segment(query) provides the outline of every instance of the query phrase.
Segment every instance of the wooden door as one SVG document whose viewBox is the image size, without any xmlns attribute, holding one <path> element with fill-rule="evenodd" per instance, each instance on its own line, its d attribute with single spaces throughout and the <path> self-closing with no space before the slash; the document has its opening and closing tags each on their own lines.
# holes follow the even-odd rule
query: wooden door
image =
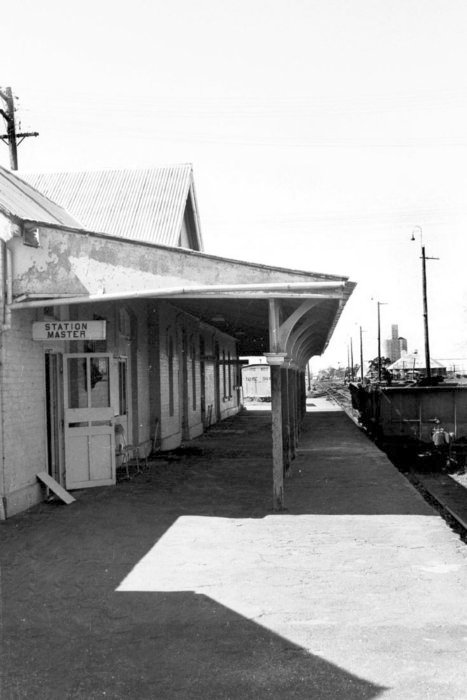
<svg viewBox="0 0 467 700">
<path fill-rule="evenodd" d="M 63 374 L 64 378 L 64 429 L 65 451 L 65 482 L 67 490 L 115 484 L 115 454 L 114 409 L 111 404 L 110 377 L 111 367 L 111 355 L 104 353 L 89 353 L 85 354 L 64 354 Z"/>
</svg>

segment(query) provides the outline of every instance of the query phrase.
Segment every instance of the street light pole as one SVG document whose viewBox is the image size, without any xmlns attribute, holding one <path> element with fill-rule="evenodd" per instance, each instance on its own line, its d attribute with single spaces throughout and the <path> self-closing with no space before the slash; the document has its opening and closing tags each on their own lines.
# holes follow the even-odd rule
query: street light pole
<svg viewBox="0 0 467 700">
<path fill-rule="evenodd" d="M 430 355 L 429 340 L 428 317 L 427 289 L 426 274 L 426 261 L 425 248 L 422 244 L 421 250 L 422 254 L 422 266 L 423 288 L 423 308 L 424 330 L 425 352 L 426 375 L 428 380 L 431 384 L 431 366 Z"/>
</svg>

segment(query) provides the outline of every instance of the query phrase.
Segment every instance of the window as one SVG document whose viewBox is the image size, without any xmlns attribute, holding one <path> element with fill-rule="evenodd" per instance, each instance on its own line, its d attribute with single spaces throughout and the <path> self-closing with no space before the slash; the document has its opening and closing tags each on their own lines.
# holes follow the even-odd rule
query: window
<svg viewBox="0 0 467 700">
<path fill-rule="evenodd" d="M 225 350 L 223 350 L 222 353 L 222 360 L 223 380 L 223 392 L 224 400 L 227 396 L 226 377 L 226 361 Z"/>
<path fill-rule="evenodd" d="M 197 395 L 196 394 L 196 347 L 193 339 L 191 346 L 191 361 L 192 383 L 192 404 L 193 410 L 196 410 Z"/>
<path fill-rule="evenodd" d="M 107 357 L 83 357 L 67 358 L 68 368 L 68 408 L 73 409 L 106 407 L 110 406 L 109 361 Z"/>
<path fill-rule="evenodd" d="M 120 335 L 128 339 L 132 338 L 131 337 L 131 318 L 128 310 L 122 305 L 118 310 L 118 330 Z"/>
<path fill-rule="evenodd" d="M 169 339 L 168 350 L 168 370 L 169 392 L 169 415 L 172 416 L 174 415 L 174 350 L 173 339 L 171 335 Z"/>
<path fill-rule="evenodd" d="M 87 378 L 88 374 L 87 360 L 80 358 L 68 358 L 68 408 L 73 409 L 84 408 L 88 408 L 88 382 Z"/>
</svg>

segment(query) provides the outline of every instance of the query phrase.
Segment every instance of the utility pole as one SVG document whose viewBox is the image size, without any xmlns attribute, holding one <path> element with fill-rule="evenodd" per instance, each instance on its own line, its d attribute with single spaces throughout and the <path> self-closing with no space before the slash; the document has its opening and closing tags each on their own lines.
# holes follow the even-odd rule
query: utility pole
<svg viewBox="0 0 467 700">
<path fill-rule="evenodd" d="M 354 381 L 354 366 L 353 347 L 353 341 L 351 336 L 350 339 L 350 350 L 351 370 L 351 374 L 350 372 L 351 381 Z"/>
<path fill-rule="evenodd" d="M 381 339 L 380 316 L 380 303 L 378 300 L 377 305 L 377 340 L 378 346 L 377 350 L 378 356 L 378 381 L 381 382 Z"/>
<path fill-rule="evenodd" d="M 0 136 L 1 140 L 8 145 L 9 149 L 11 170 L 18 171 L 18 164 L 17 147 L 26 137 L 37 137 L 39 132 L 34 132 L 16 133 L 15 111 L 14 100 L 11 87 L 7 87 L 3 89 L 0 88 L 0 97 L 3 101 L 5 109 L 0 108 L 0 115 L 5 119 L 7 133 Z"/>
<path fill-rule="evenodd" d="M 360 339 L 360 373 L 361 379 L 362 385 L 364 380 L 363 359 L 363 341 L 362 332 L 363 334 L 362 326 L 359 327 Z"/>
<path fill-rule="evenodd" d="M 381 357 L 381 330 L 380 313 L 380 309 L 381 305 L 385 305 L 385 302 L 377 301 L 377 314 L 378 336 L 378 380 L 381 384 L 381 372 L 382 368 Z"/>
<path fill-rule="evenodd" d="M 426 256 L 425 247 L 423 241 L 422 229 L 420 226 L 416 226 L 413 231 L 411 240 L 415 241 L 415 229 L 419 232 L 420 236 L 422 267 L 422 278 L 423 300 L 424 341 L 425 351 L 426 376 L 429 383 L 431 383 L 431 364 L 429 340 L 428 313 L 427 288 L 426 267 L 426 260 L 439 260 L 439 258 Z"/>
</svg>

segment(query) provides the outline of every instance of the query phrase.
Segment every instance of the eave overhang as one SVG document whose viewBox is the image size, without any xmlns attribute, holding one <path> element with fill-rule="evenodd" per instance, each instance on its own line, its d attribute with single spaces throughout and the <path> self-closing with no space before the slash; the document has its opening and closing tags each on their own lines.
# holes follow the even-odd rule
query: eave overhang
<svg viewBox="0 0 467 700">
<path fill-rule="evenodd" d="M 11 311 L 52 306 L 64 306 L 111 302 L 146 303 L 164 300 L 237 339 L 239 353 L 257 356 L 270 350 L 268 311 L 269 300 L 275 300 L 279 305 L 288 352 L 300 365 L 310 357 L 324 352 L 345 304 L 356 285 L 345 277 L 273 267 L 224 258 L 184 249 L 142 244 L 92 234 L 80 235 L 73 231 L 48 227 L 40 230 L 41 248 L 24 250 L 20 241 L 13 242 L 15 262 L 14 298 L 9 307 Z"/>
</svg>

